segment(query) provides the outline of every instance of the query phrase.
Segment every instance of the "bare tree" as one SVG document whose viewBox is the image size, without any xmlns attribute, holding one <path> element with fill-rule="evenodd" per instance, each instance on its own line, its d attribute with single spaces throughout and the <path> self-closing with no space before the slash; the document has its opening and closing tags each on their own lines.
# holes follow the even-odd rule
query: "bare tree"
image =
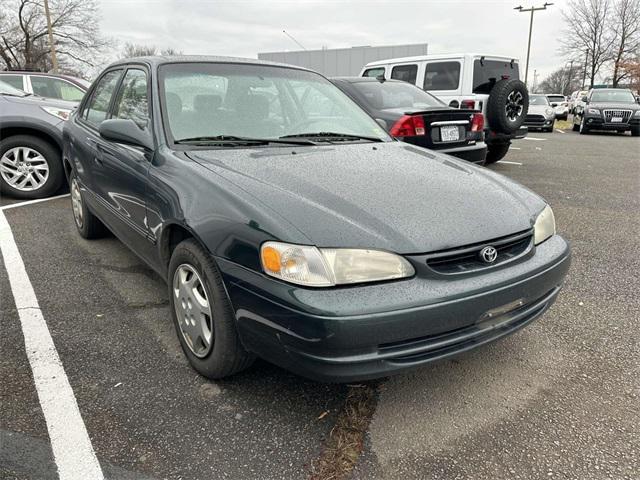
<svg viewBox="0 0 640 480">
<path fill-rule="evenodd" d="M 566 96 L 571 94 L 574 91 L 580 89 L 582 74 L 582 69 L 574 66 L 561 67 L 550 74 L 541 82 L 538 88 L 539 91 L 545 93 L 558 93 Z"/>
<path fill-rule="evenodd" d="M 640 49 L 640 0 L 619 0 L 614 3 L 612 23 L 612 29 L 614 33 L 613 69 L 612 83 L 614 87 L 618 86 L 621 80 L 626 79 L 630 73 L 628 69 L 622 67 L 629 63 L 633 58 L 637 56 Z"/>
<path fill-rule="evenodd" d="M 47 37 L 47 24 L 42 0 L 0 0 L 0 10 L 4 14 L 0 28 L 0 58 L 8 71 L 20 69 L 46 71 L 51 69 L 50 48 Z M 100 35 L 96 0 L 50 0 L 51 21 L 55 47 L 62 69 L 75 72 L 94 65 L 98 62 L 98 57 L 106 42 Z"/>
<path fill-rule="evenodd" d="M 165 56 L 180 55 L 183 53 L 171 47 L 160 49 L 153 45 L 145 45 L 130 43 L 126 43 L 122 54 L 124 58 L 128 58 L 144 56 L 165 55 Z"/>
<path fill-rule="evenodd" d="M 562 39 L 562 52 L 569 58 L 579 63 L 586 57 L 586 71 L 592 87 L 595 83 L 595 79 L 603 65 L 611 59 L 612 47 L 614 43 L 614 36 L 610 27 L 611 13 L 609 0 L 569 0 L 563 14 L 567 27 Z"/>
</svg>

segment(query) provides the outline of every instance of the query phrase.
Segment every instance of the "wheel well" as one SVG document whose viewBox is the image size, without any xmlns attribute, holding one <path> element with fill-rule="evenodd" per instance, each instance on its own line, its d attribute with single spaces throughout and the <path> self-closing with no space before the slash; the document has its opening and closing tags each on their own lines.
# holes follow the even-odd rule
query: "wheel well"
<svg viewBox="0 0 640 480">
<path fill-rule="evenodd" d="M 194 237 L 189 230 L 178 224 L 174 224 L 167 226 L 161 240 L 161 253 L 164 264 L 168 266 L 172 254 L 178 244 L 187 239 Z"/>
<path fill-rule="evenodd" d="M 8 127 L 0 129 L 0 138 L 4 139 L 8 138 L 12 136 L 21 135 L 30 135 L 40 139 L 47 142 L 59 151 L 61 151 L 61 147 L 54 137 L 40 130 L 32 128 L 20 126 L 18 127 Z"/>
</svg>

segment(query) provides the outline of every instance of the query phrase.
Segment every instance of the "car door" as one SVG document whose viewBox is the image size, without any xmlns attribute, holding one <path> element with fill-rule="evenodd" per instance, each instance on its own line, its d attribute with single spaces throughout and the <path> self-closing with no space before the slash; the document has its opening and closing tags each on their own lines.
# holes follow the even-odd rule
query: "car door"
<svg viewBox="0 0 640 480">
<path fill-rule="evenodd" d="M 78 113 L 73 115 L 69 125 L 65 126 L 65 131 L 69 132 L 68 137 L 70 159 L 76 170 L 80 183 L 86 201 L 92 210 L 97 210 L 102 218 L 102 206 L 98 201 L 95 182 L 96 169 L 100 160 L 98 154 L 97 145 L 100 137 L 98 131 L 99 124 L 106 119 L 112 99 L 124 70 L 120 67 L 105 72 L 96 82 L 88 98 L 82 104 Z"/>
<path fill-rule="evenodd" d="M 98 137 L 96 146 L 98 157 L 94 170 L 95 193 L 110 217 L 110 227 L 119 238 L 138 254 L 146 258 L 150 254 L 149 247 L 145 197 L 148 171 L 151 159 L 152 152 L 140 146 L 132 146 Z M 144 66 L 132 66 L 127 69 L 117 89 L 107 118 L 130 120 L 136 125 L 132 128 L 139 128 L 151 136 L 151 127 L 149 111 L 149 91 L 148 72 Z"/>
</svg>

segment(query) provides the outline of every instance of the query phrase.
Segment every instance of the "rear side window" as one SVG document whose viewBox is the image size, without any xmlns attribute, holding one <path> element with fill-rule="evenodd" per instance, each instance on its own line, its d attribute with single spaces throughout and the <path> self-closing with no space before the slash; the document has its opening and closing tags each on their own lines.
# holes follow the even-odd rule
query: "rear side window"
<svg viewBox="0 0 640 480">
<path fill-rule="evenodd" d="M 12 86 L 17 89 L 24 90 L 23 81 L 23 76 L 21 75 L 1 75 L 0 80 Z"/>
<path fill-rule="evenodd" d="M 431 90 L 454 90 L 458 89 L 459 84 L 461 64 L 456 61 L 451 61 L 447 62 L 433 62 L 426 65 L 425 76 L 423 88 L 428 91 Z"/>
<path fill-rule="evenodd" d="M 365 77 L 371 77 L 376 78 L 380 76 L 384 76 L 385 72 L 385 68 L 383 67 L 376 67 L 378 68 L 373 68 L 365 70 L 362 76 Z"/>
<path fill-rule="evenodd" d="M 474 60 L 473 87 L 473 93 L 480 94 L 489 94 L 491 90 L 496 83 L 504 78 L 515 79 L 519 79 L 519 71 L 518 64 L 505 61 L 483 60 Z"/>
<path fill-rule="evenodd" d="M 106 119 L 110 103 L 115 89 L 122 72 L 122 70 L 114 70 L 106 73 L 100 80 L 93 92 L 93 94 L 87 105 L 85 110 L 82 115 L 85 120 L 94 126 L 98 126 L 102 121 Z"/>
<path fill-rule="evenodd" d="M 146 73 L 140 69 L 129 69 L 125 75 L 114 107 L 114 118 L 125 119 L 131 119 L 139 126 L 144 129 L 147 125 L 149 116 L 148 111 L 147 80 Z"/>
<path fill-rule="evenodd" d="M 414 64 L 415 65 L 402 65 L 393 67 L 391 74 L 391 79 L 395 79 L 403 81 L 414 84 L 416 80 L 418 67 Z"/>
<path fill-rule="evenodd" d="M 31 83 L 33 91 L 36 94 L 48 98 L 60 99 L 68 101 L 79 101 L 84 97 L 84 92 L 79 88 L 67 81 L 55 78 L 40 76 L 30 76 Z"/>
</svg>

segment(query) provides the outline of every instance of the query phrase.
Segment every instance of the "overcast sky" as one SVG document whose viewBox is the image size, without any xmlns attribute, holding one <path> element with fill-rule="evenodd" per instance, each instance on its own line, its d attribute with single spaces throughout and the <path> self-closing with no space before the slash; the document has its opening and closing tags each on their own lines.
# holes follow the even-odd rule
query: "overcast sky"
<svg viewBox="0 0 640 480">
<path fill-rule="evenodd" d="M 327 0 L 320 1 L 178 0 L 100 0 L 103 34 L 124 43 L 129 42 L 175 48 L 187 54 L 210 54 L 249 57 L 255 58 L 259 52 L 301 49 L 283 33 L 283 29 L 296 38 L 306 49 L 333 48 L 367 45 L 382 45 L 412 43 L 428 43 L 430 54 L 466 52 L 506 55 L 519 58 L 524 66 L 530 15 L 512 10 L 517 6 L 540 6 L 546 1 L 476 0 L 439 0 L 405 1 L 357 0 L 349 1 Z M 558 39 L 564 28 L 561 11 L 566 5 L 566 0 L 556 0 L 546 11 L 535 12 L 530 65 L 530 78 L 535 68 L 540 75 L 538 80 L 565 63 L 558 52 Z"/>
</svg>

